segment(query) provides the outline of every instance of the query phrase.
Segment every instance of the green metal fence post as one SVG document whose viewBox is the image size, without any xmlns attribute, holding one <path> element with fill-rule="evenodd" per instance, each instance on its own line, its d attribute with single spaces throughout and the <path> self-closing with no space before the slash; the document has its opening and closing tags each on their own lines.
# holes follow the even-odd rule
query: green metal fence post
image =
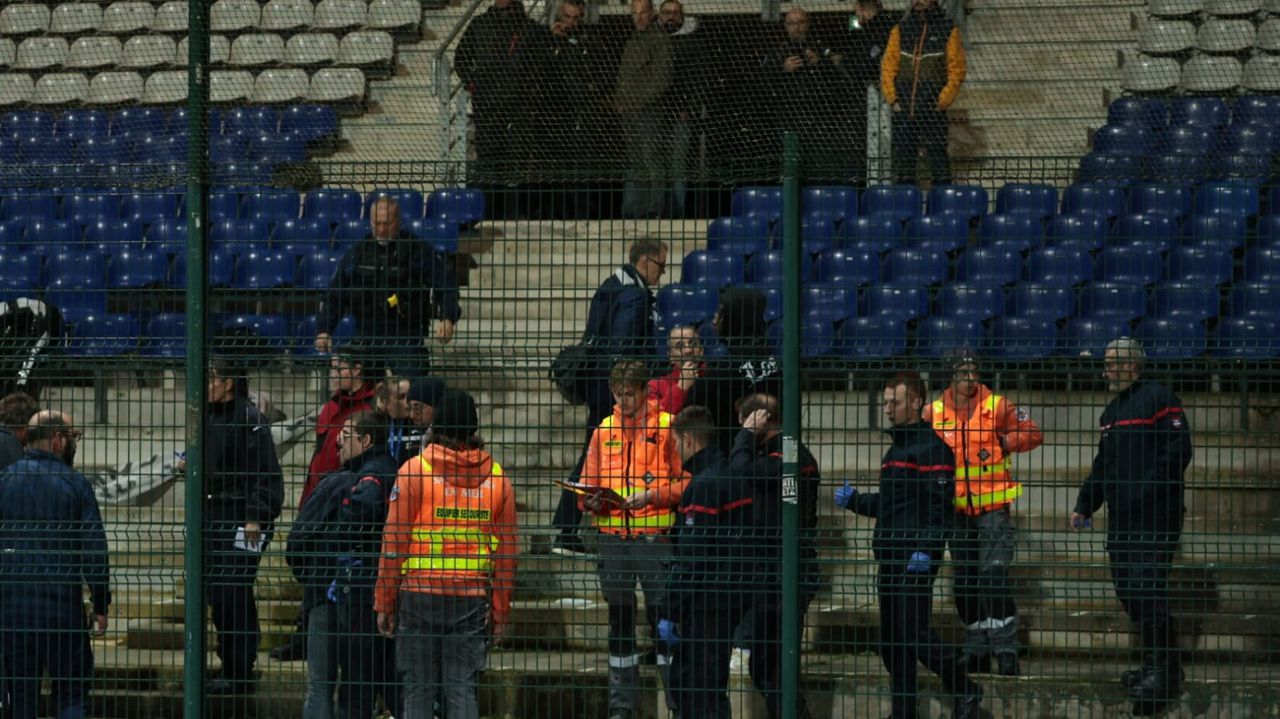
<svg viewBox="0 0 1280 719">
<path fill-rule="evenodd" d="M 189 58 L 187 205 L 187 254 L 185 402 L 185 426 L 187 457 L 184 510 L 185 537 L 184 669 L 184 719 L 201 719 L 203 712 L 203 695 L 205 667 L 205 609 L 203 579 L 203 424 L 206 387 L 205 380 L 206 201 L 208 182 L 208 135 L 210 40 L 209 31 L 210 3 L 203 0 L 189 0 Z"/>
<path fill-rule="evenodd" d="M 783 382 L 783 419 L 782 515 L 783 523 L 782 581 L 783 592 L 782 665 L 783 719 L 797 719 L 800 690 L 800 670 L 799 554 L 798 453 L 800 430 L 800 311 L 801 259 L 799 140 L 794 132 L 784 134 L 783 171 L 783 343 L 782 354 Z"/>
</svg>

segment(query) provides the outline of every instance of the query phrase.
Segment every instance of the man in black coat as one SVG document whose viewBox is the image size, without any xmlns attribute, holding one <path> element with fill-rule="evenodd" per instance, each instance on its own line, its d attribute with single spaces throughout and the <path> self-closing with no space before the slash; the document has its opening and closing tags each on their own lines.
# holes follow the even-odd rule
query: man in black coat
<svg viewBox="0 0 1280 719">
<path fill-rule="evenodd" d="M 25 392 L 17 391 L 5 396 L 0 402 L 0 470 L 23 458 L 26 441 L 27 425 L 30 419 L 39 410 L 35 400 Z"/>
<path fill-rule="evenodd" d="M 900 373 L 884 385 L 883 408 L 892 444 L 883 457 L 878 493 L 861 494 L 847 483 L 835 491 L 835 504 L 876 520 L 872 548 L 880 564 L 877 582 L 880 608 L 880 653 L 890 676 L 894 719 L 917 718 L 917 661 L 941 678 L 944 690 L 953 697 L 954 719 L 977 719 L 983 689 L 969 678 L 952 648 L 931 628 L 930 613 L 933 583 L 939 569 L 949 533 L 954 525 L 954 486 L 955 460 L 953 451 L 921 417 L 926 388 L 917 373 Z"/>
<path fill-rule="evenodd" d="M 1069 523 L 1074 532 L 1091 526 L 1091 516 L 1107 504 L 1107 547 L 1115 591 L 1128 616 L 1137 625 L 1143 654 L 1142 669 L 1126 671 L 1121 682 L 1129 689 L 1135 716 L 1158 713 L 1181 694 L 1182 671 L 1169 602 L 1168 584 L 1172 561 L 1179 544 L 1184 512 L 1184 474 L 1192 458 L 1191 430 L 1180 399 L 1168 388 L 1141 378 L 1146 355 L 1140 341 L 1125 337 L 1111 341 L 1105 349 L 1103 373 L 1110 391 L 1116 394 L 1100 417 L 1101 440 L 1090 473 L 1080 491 Z"/>
</svg>

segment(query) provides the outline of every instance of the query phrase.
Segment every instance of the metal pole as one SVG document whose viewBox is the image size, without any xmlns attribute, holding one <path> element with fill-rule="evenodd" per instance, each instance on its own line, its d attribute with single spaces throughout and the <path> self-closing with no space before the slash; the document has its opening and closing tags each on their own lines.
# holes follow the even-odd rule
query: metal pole
<svg viewBox="0 0 1280 719">
<path fill-rule="evenodd" d="M 185 432 L 186 436 L 184 575 L 184 670 L 183 719 L 200 719 L 203 715 L 203 692 L 205 680 L 205 605 L 203 579 L 203 483 L 204 476 L 203 427 L 206 386 L 205 377 L 206 201 L 208 187 L 209 103 L 209 66 L 210 62 L 209 3 L 204 0 L 189 0 L 189 58 L 187 205 L 187 282 L 186 299 Z"/>
<path fill-rule="evenodd" d="M 800 149 L 797 133 L 789 132 L 784 135 L 783 162 L 783 329 L 782 366 L 783 370 L 782 425 L 783 444 L 782 493 L 783 544 L 782 553 L 782 599 L 783 605 L 782 658 L 783 719 L 797 719 L 800 691 L 800 667 L 799 556 L 798 449 L 800 438 L 800 341 L 801 271 L 802 249 L 800 221 Z"/>
</svg>

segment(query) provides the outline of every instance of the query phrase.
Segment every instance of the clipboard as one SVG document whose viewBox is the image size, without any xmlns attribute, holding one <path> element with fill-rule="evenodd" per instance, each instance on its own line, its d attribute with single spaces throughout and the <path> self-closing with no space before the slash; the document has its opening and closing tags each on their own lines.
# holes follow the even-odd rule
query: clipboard
<svg viewBox="0 0 1280 719">
<path fill-rule="evenodd" d="M 612 504 L 621 506 L 624 502 L 624 498 L 612 489 L 595 485 L 590 485 L 577 482 L 571 482 L 560 480 L 552 480 L 557 484 L 563 488 L 580 495 L 594 496 L 605 502 Z"/>
</svg>

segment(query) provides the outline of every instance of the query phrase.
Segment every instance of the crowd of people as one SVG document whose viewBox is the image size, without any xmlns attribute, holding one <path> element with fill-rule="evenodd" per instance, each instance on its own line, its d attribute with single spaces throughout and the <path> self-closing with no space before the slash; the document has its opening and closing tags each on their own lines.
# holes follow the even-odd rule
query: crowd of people
<svg viewBox="0 0 1280 719">
<path fill-rule="evenodd" d="M 587 6 L 579 0 L 561 0 L 549 28 L 527 17 L 520 0 L 497 0 L 467 26 L 455 54 L 454 69 L 471 95 L 475 157 L 468 181 L 490 191 L 492 215 L 551 219 L 608 213 L 592 189 L 622 180 L 621 216 L 633 218 L 684 217 L 691 181 L 705 171 L 708 156 L 722 154 L 728 163 L 781 157 L 780 132 L 795 131 L 800 139 L 806 176 L 818 183 L 858 185 L 866 181 L 868 88 L 877 88 L 892 111 L 892 172 L 896 182 L 916 182 L 918 156 L 923 153 L 933 182 L 950 182 L 946 114 L 965 79 L 965 53 L 958 25 L 936 0 L 913 0 L 906 14 L 885 11 L 880 0 L 856 0 L 853 15 L 813 16 L 797 5 L 784 12 L 781 32 L 754 19 L 699 17 L 686 13 L 682 0 L 633 0 L 630 29 L 586 22 Z M 742 136 L 758 136 L 762 142 L 754 148 Z"/>
</svg>

